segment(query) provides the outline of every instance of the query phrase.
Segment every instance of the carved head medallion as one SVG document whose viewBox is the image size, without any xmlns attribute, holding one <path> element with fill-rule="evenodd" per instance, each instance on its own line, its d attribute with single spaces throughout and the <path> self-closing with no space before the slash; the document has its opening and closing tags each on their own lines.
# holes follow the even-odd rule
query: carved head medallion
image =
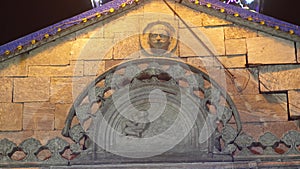
<svg viewBox="0 0 300 169">
<path fill-rule="evenodd" d="M 140 37 L 140 43 L 141 47 L 147 55 L 154 56 L 159 56 L 163 55 L 166 56 L 174 52 L 177 47 L 177 43 L 178 41 L 176 36 L 176 30 L 172 27 L 170 23 L 162 21 L 156 21 L 158 22 L 153 22 L 147 25 L 143 32 L 143 33 Z"/>
</svg>

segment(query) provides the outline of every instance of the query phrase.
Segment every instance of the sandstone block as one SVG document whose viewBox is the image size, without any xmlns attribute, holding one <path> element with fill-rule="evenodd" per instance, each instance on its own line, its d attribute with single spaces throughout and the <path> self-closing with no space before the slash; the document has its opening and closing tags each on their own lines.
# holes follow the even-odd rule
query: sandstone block
<svg viewBox="0 0 300 169">
<path fill-rule="evenodd" d="M 72 60 L 95 60 L 112 59 L 113 45 L 114 45 L 112 37 L 111 39 L 97 38 L 91 39 L 78 39 L 73 42 L 72 48 L 71 50 Z"/>
<path fill-rule="evenodd" d="M 227 26 L 229 27 L 224 27 L 225 37 L 225 39 L 232 39 L 249 38 L 253 38 L 258 36 L 258 32 L 253 30 L 251 30 L 247 28 L 239 26 Z"/>
<path fill-rule="evenodd" d="M 27 57 L 26 62 L 27 65 L 67 65 L 70 63 L 71 55 L 70 51 L 74 40 L 73 38 L 63 38 L 62 40 L 58 40 L 47 44 L 31 51 L 30 50 L 30 55 Z"/>
<path fill-rule="evenodd" d="M 87 76 L 92 76 L 99 75 L 103 73 L 104 73 L 105 69 L 105 61 L 84 61 L 84 75 Z"/>
<path fill-rule="evenodd" d="M 113 58 L 116 59 L 123 59 L 138 58 L 140 54 L 139 55 L 140 50 L 139 35 L 136 35 L 132 36 L 117 42 L 116 43 L 114 46 L 113 51 Z"/>
<path fill-rule="evenodd" d="M 156 0 L 152 1 L 150 3 L 146 3 L 143 7 L 144 9 L 144 13 L 161 13 L 161 15 L 167 15 L 165 14 L 172 16 L 173 16 L 173 11 L 170 10 L 170 9 L 163 1 L 159 0 Z M 170 1 L 167 2 L 173 7 L 171 8 L 175 9 L 175 4 L 173 0 L 173 3 Z"/>
<path fill-rule="evenodd" d="M 50 93 L 49 95 L 50 83 L 50 78 L 46 77 L 31 77 L 29 78 L 16 78 L 14 81 L 14 89 L 13 98 L 14 102 L 25 102 L 44 101 L 48 101 L 49 99 Z"/>
<path fill-rule="evenodd" d="M 274 37 L 257 37 L 255 38 L 251 38 L 247 39 L 248 59 L 248 63 L 251 64 L 271 64 L 290 63 L 294 63 L 296 62 L 295 57 L 295 51 L 294 42 Z"/>
<path fill-rule="evenodd" d="M 217 17 L 213 16 L 203 13 L 202 14 L 203 22 L 203 26 L 218 26 L 227 25 L 231 25 L 232 23 L 228 21 L 221 19 Z"/>
<path fill-rule="evenodd" d="M 225 49 L 224 36 L 224 32 L 223 27 L 216 27 L 206 28 L 202 27 L 198 29 L 200 30 L 200 32 L 204 34 L 204 38 L 207 38 L 208 40 L 212 45 L 214 49 L 212 50 L 217 52 L 215 53 L 218 55 L 225 55 Z"/>
<path fill-rule="evenodd" d="M 241 68 L 245 67 L 246 63 L 246 55 L 234 55 L 232 56 L 221 56 L 217 57 L 224 67 L 229 68 Z"/>
<path fill-rule="evenodd" d="M 289 109 L 291 118 L 299 118 L 300 116 L 300 91 L 288 91 L 289 105 Z"/>
<path fill-rule="evenodd" d="M 10 59 L 0 63 L 0 76 L 4 77 L 19 76 L 27 76 L 27 71 L 25 58 L 26 56 L 26 54 L 23 54 L 23 55 Z"/>
<path fill-rule="evenodd" d="M 95 77 L 79 77 L 75 78 L 51 78 L 51 82 L 50 93 L 51 93 L 50 100 L 51 103 L 73 103 L 73 102 L 76 98 L 85 88 L 88 84 L 92 82 Z"/>
<path fill-rule="evenodd" d="M 15 131 L 22 130 L 22 112 L 23 106 L 22 104 L 10 103 L 0 103 L 0 131 Z"/>
<path fill-rule="evenodd" d="M 297 126 L 297 123 L 294 121 L 286 121 L 284 122 L 265 122 L 264 125 L 264 132 L 271 132 L 276 136 L 279 138 L 282 138 L 284 134 L 285 134 L 290 130 L 299 130 Z"/>
<path fill-rule="evenodd" d="M 64 128 L 65 124 L 65 119 L 66 121 L 67 116 L 72 105 L 73 104 L 56 104 L 55 113 L 55 129 L 56 129 L 60 130 Z"/>
<path fill-rule="evenodd" d="M 5 78 L 0 78 L 0 102 L 12 102 L 12 95 L 13 83 L 13 79 Z"/>
<path fill-rule="evenodd" d="M 104 28 L 103 23 L 97 23 L 97 24 L 90 26 L 84 29 L 80 30 L 76 32 L 76 39 L 88 39 L 99 38 L 103 38 L 104 34 L 103 29 L 104 31 Z"/>
<path fill-rule="evenodd" d="M 124 62 L 126 61 L 123 60 L 109 60 L 105 61 L 105 70 L 107 70 L 115 66 Z"/>
<path fill-rule="evenodd" d="M 176 9 L 176 11 L 183 20 L 187 23 L 189 27 L 198 27 L 203 26 L 203 13 L 199 12 L 200 11 L 191 10 L 191 9 L 180 4 L 176 3 L 175 5 Z M 187 27 L 181 21 L 180 23 L 180 27 Z"/>
<path fill-rule="evenodd" d="M 37 103 L 26 103 L 24 104 L 23 119 L 23 129 L 26 130 L 52 130 L 54 129 L 54 113 L 55 107 L 54 105 L 49 103 L 50 102 L 39 102 Z"/>
<path fill-rule="evenodd" d="M 57 77 L 64 76 L 62 77 L 69 76 L 83 76 L 83 62 L 81 61 L 72 61 L 70 65 L 66 66 L 30 66 L 29 69 L 29 76 L 51 76 Z"/>
<path fill-rule="evenodd" d="M 242 122 L 256 122 L 275 121 L 280 122 L 278 121 L 284 122 L 288 120 L 287 103 L 287 99 L 286 94 L 260 94 L 256 95 L 236 95 L 232 96 L 233 101 L 237 108 L 240 114 Z"/>
<path fill-rule="evenodd" d="M 225 40 L 226 51 L 226 55 L 233 55 L 246 54 L 247 52 L 246 44 L 246 40 L 244 39 L 227 39 L 229 40 Z"/>
<path fill-rule="evenodd" d="M 271 66 L 261 66 L 259 69 L 260 88 L 262 92 L 276 91 L 291 90 L 296 89 L 300 89 L 300 66 L 298 65 L 273 65 Z"/>
</svg>

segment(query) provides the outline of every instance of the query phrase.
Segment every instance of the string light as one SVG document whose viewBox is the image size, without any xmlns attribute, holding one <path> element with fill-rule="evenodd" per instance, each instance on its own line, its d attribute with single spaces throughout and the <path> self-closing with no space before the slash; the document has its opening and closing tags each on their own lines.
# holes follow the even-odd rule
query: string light
<svg viewBox="0 0 300 169">
<path fill-rule="evenodd" d="M 87 18 L 83 18 L 82 21 L 82 22 L 86 23 L 87 22 Z"/>
<path fill-rule="evenodd" d="M 120 6 L 123 8 L 126 7 L 126 3 L 124 3 Z"/>
<path fill-rule="evenodd" d="M 36 42 L 36 40 L 31 40 L 31 44 L 34 45 Z"/>
<path fill-rule="evenodd" d="M 95 14 L 97 18 L 101 17 L 101 14 L 99 13 L 97 13 Z"/>
<path fill-rule="evenodd" d="M 22 48 L 22 45 L 18 45 L 17 48 L 18 50 L 22 50 L 23 46 Z"/>
<path fill-rule="evenodd" d="M 209 8 L 213 7 L 212 6 L 209 2 L 206 6 Z"/>
<path fill-rule="evenodd" d="M 110 8 L 109 12 L 113 13 L 115 10 L 114 8 Z"/>
<path fill-rule="evenodd" d="M 234 16 L 237 17 L 239 16 L 239 13 L 235 13 Z"/>
<path fill-rule="evenodd" d="M 220 10 L 221 13 L 224 13 L 225 11 L 224 7 L 223 9 L 222 7 Z"/>
<path fill-rule="evenodd" d="M 5 53 L 7 55 L 11 54 L 10 53 L 10 50 L 6 50 Z"/>
<path fill-rule="evenodd" d="M 197 0 L 194 2 L 197 6 L 199 4 L 199 0 Z"/>
<path fill-rule="evenodd" d="M 281 28 L 278 26 L 273 27 L 277 30 L 279 30 Z"/>
<path fill-rule="evenodd" d="M 45 34 L 44 37 L 47 38 L 49 37 L 49 34 Z"/>
<path fill-rule="evenodd" d="M 294 30 L 289 30 L 289 32 L 292 36 L 294 34 Z"/>
<path fill-rule="evenodd" d="M 61 28 L 59 28 L 58 27 L 57 32 L 60 32 L 61 30 Z"/>
</svg>

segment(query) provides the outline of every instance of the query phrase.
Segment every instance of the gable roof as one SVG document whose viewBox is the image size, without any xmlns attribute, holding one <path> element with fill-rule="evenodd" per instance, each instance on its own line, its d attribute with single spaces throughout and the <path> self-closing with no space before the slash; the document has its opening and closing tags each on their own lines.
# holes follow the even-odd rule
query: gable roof
<svg viewBox="0 0 300 169">
<path fill-rule="evenodd" d="M 62 21 L 18 39 L 0 46 L 0 62 L 35 48 L 39 46 L 63 36 L 84 28 L 109 17 L 138 5 L 144 1 L 152 1 L 150 0 L 114 0 L 99 7 Z M 254 12 L 235 6 L 220 2 L 219 0 L 174 0 L 174 1 L 182 4 L 196 10 L 233 22 L 233 23 L 249 27 L 253 29 L 263 31 L 276 36 L 295 41 L 300 41 L 300 30 L 299 26 L 258 13 Z"/>
</svg>

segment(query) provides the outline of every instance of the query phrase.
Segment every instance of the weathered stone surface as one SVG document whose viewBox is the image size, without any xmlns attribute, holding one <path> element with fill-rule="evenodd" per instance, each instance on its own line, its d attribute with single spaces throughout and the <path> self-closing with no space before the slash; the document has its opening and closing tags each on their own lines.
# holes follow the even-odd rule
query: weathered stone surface
<svg viewBox="0 0 300 169">
<path fill-rule="evenodd" d="M 12 141 L 18 145 L 20 144 L 25 140 L 29 138 L 33 135 L 33 131 L 11 131 L 9 132 L 0 132 L 0 139 L 2 139 L 7 138 L 7 139 Z"/>
<path fill-rule="evenodd" d="M 198 27 L 203 26 L 203 13 L 199 12 L 200 11 L 191 10 L 191 9 L 180 4 L 176 3 L 175 7 L 176 9 L 176 11 L 181 18 L 187 23 L 189 27 Z M 180 23 L 180 27 L 186 27 L 181 21 Z"/>
<path fill-rule="evenodd" d="M 293 118 L 299 118 L 300 116 L 300 91 L 288 91 L 289 105 L 290 116 Z"/>
<path fill-rule="evenodd" d="M 73 103 L 74 99 L 75 100 L 79 93 L 81 93 L 86 86 L 87 85 L 92 82 L 95 77 L 76 77 L 72 78 L 51 78 L 51 83 L 50 94 L 51 92 L 50 101 L 52 103 Z"/>
<path fill-rule="evenodd" d="M 30 77 L 28 78 L 16 78 L 14 81 L 14 86 L 13 101 L 16 102 L 25 102 L 44 101 L 48 101 L 49 99 L 50 93 L 49 95 L 50 83 L 50 78 L 46 77 Z"/>
<path fill-rule="evenodd" d="M 239 26 L 227 26 L 229 27 L 224 27 L 225 37 L 225 39 L 235 39 L 246 38 L 250 38 L 257 37 L 258 35 L 257 31 L 251 30 L 247 28 Z"/>
<path fill-rule="evenodd" d="M 163 1 L 159 0 L 155 0 L 149 3 L 147 3 L 143 6 L 144 8 L 144 13 L 161 13 L 161 15 L 167 15 L 165 14 L 172 16 L 173 16 L 173 11 L 170 10 L 170 9 Z M 171 1 L 168 1 L 168 3 L 174 10 L 175 8 L 175 4 L 173 0 L 173 4 Z"/>
<path fill-rule="evenodd" d="M 13 79 L 5 78 L 0 78 L 0 102 L 12 102 L 12 95 L 13 83 Z"/>
<path fill-rule="evenodd" d="M 60 130 L 64 128 L 65 124 L 65 122 L 67 115 L 68 114 L 70 109 L 72 105 L 73 104 L 56 104 L 55 113 L 55 129 L 56 129 Z"/>
<path fill-rule="evenodd" d="M 231 95 L 257 95 L 259 94 L 258 81 L 258 70 L 255 68 L 250 68 L 246 69 L 228 69 L 228 70 L 233 76 L 232 80 L 231 77 L 227 76 L 226 83 L 227 81 L 226 91 Z"/>
<path fill-rule="evenodd" d="M 256 140 L 258 140 L 258 138 L 264 134 L 264 130 L 263 132 L 264 128 L 263 123 L 245 123 L 241 124 L 243 125 L 243 132 L 244 132 L 248 135 L 252 137 Z"/>
<path fill-rule="evenodd" d="M 113 58 L 116 59 L 125 59 L 136 58 L 136 59 L 140 56 L 139 51 L 140 53 L 140 48 L 139 37 L 138 35 L 134 35 L 125 39 L 123 39 L 117 42 L 116 43 L 114 47 L 113 54 Z"/>
<path fill-rule="evenodd" d="M 22 110 L 23 106 L 22 104 L 8 103 L 0 103 L 0 131 L 17 131 L 22 129 Z"/>
<path fill-rule="evenodd" d="M 103 73 L 104 73 L 105 69 L 105 61 L 84 61 L 84 75 L 87 76 L 92 76 L 99 75 Z"/>
<path fill-rule="evenodd" d="M 210 43 L 212 43 L 212 44 L 217 55 L 225 55 L 225 49 L 224 36 L 224 32 L 223 27 L 210 27 L 206 28 L 202 27 L 198 29 L 200 30 L 200 32 L 204 34 Z"/>
<path fill-rule="evenodd" d="M 115 66 L 124 62 L 126 61 L 123 60 L 107 60 L 109 61 L 105 61 L 105 70 L 107 70 Z"/>
<path fill-rule="evenodd" d="M 235 104 L 241 116 L 241 121 L 244 122 L 254 122 L 275 121 L 288 121 L 287 102 L 286 94 L 259 94 L 257 95 L 236 95 L 232 96 L 233 101 Z"/>
<path fill-rule="evenodd" d="M 115 37 L 115 33 L 131 34 L 139 34 L 141 30 L 140 28 L 141 24 L 140 24 L 142 17 L 140 16 L 130 16 L 128 17 L 123 17 L 117 18 L 104 25 L 104 38 L 107 39 L 114 39 Z"/>
<path fill-rule="evenodd" d="M 40 141 L 42 145 L 46 145 L 48 141 L 57 137 L 61 138 L 69 143 L 73 143 L 72 140 L 61 135 L 61 130 L 57 130 L 53 131 L 46 131 L 48 132 L 42 131 L 34 131 L 33 135 L 32 137 Z"/>
<path fill-rule="evenodd" d="M 113 39 L 95 38 L 91 38 L 93 39 L 78 39 L 75 41 L 73 43 L 71 51 L 72 60 L 95 60 L 112 59 L 113 45 Z"/>
<path fill-rule="evenodd" d="M 0 63 L 0 76 L 4 77 L 19 76 L 27 76 L 27 71 L 25 58 L 26 54 L 19 56 L 5 61 Z"/>
<path fill-rule="evenodd" d="M 246 63 L 246 55 L 236 55 L 232 56 L 221 56 L 217 57 L 223 65 L 224 67 L 229 68 L 241 68 L 245 67 Z"/>
<path fill-rule="evenodd" d="M 82 76 L 83 74 L 83 61 L 71 61 L 70 65 L 66 66 L 29 66 L 29 76 L 53 76 L 57 77 L 64 76 Z"/>
<path fill-rule="evenodd" d="M 182 42 L 179 42 L 178 44 L 179 52 L 179 56 L 182 57 L 190 57 L 197 56 L 193 49 Z"/>
<path fill-rule="evenodd" d="M 247 52 L 246 44 L 246 40 L 244 39 L 229 39 L 225 40 L 226 51 L 226 55 L 231 55 L 246 54 Z"/>
<path fill-rule="evenodd" d="M 262 66 L 259 68 L 260 90 L 264 92 L 275 91 L 291 90 L 296 89 L 300 89 L 300 65 L 275 65 L 271 66 Z"/>
<path fill-rule="evenodd" d="M 102 23 L 98 23 L 94 25 L 92 25 L 84 29 L 80 30 L 76 32 L 76 39 L 88 39 L 99 38 L 103 38 L 104 35 L 103 30 L 104 30 L 103 25 Z"/>
<path fill-rule="evenodd" d="M 248 59 L 248 63 L 251 64 L 262 64 L 291 63 L 295 63 L 295 52 L 294 43 L 291 41 L 285 40 L 280 38 L 272 37 L 257 37 L 255 38 L 251 38 L 247 39 Z"/>
<path fill-rule="evenodd" d="M 212 16 L 204 13 L 202 13 L 203 21 L 203 26 L 218 26 L 227 25 L 231 25 L 232 23 L 228 21 L 221 19 L 217 17 Z"/>
<path fill-rule="evenodd" d="M 26 60 L 26 64 L 29 65 L 67 65 L 70 63 L 71 55 L 70 51 L 74 40 L 74 37 L 67 37 L 69 38 L 64 38 L 47 44 L 36 49 L 31 51 Z"/>
<path fill-rule="evenodd" d="M 266 132 L 272 132 L 276 137 L 281 138 L 282 138 L 284 134 L 285 134 L 290 130 L 299 130 L 298 125 L 297 127 L 297 122 L 293 121 L 285 121 L 283 122 L 264 122 L 263 127 L 263 131 Z"/>
<path fill-rule="evenodd" d="M 24 104 L 23 119 L 23 129 L 26 130 L 53 130 L 54 128 L 54 114 L 55 106 L 52 104 L 48 102 L 40 102 L 36 103 L 26 103 Z"/>
</svg>

